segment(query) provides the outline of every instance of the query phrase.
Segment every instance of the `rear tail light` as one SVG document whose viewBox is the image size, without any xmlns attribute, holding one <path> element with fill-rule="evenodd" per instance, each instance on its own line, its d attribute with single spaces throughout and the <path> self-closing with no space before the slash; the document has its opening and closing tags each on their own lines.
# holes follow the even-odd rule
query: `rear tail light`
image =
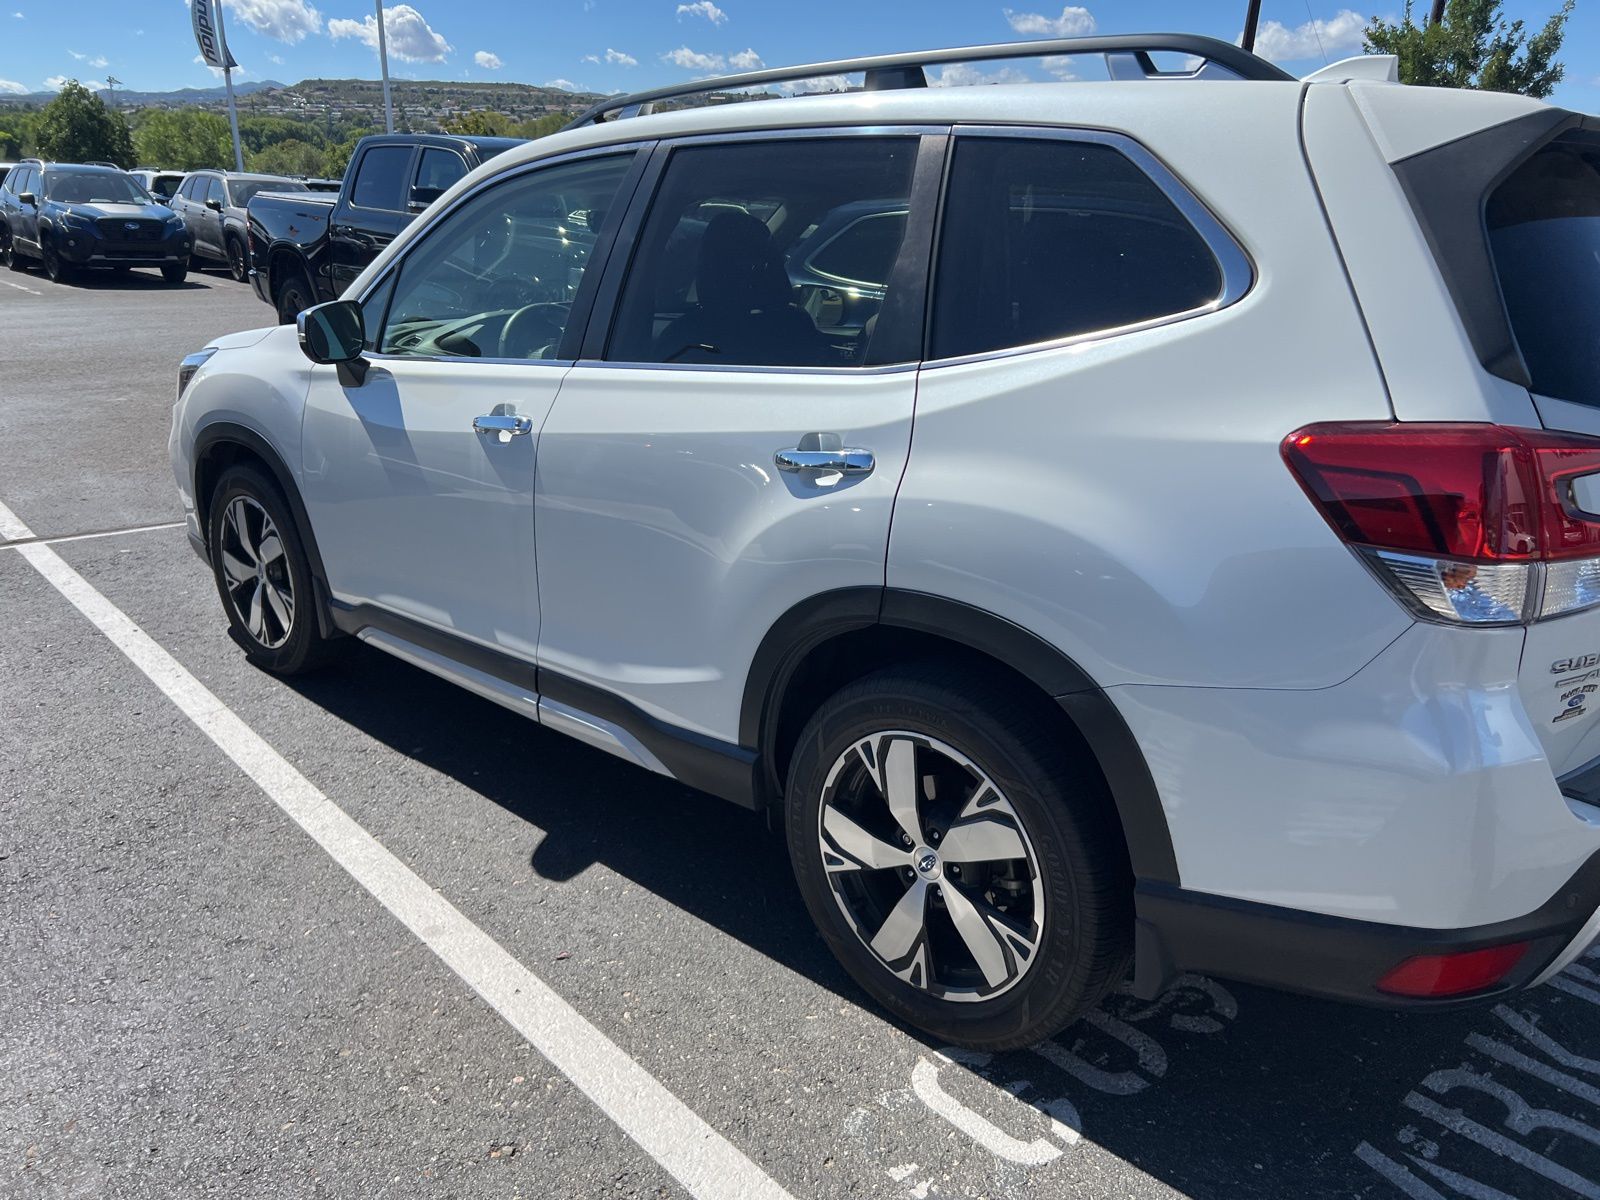
<svg viewBox="0 0 1600 1200">
<path fill-rule="evenodd" d="M 1582 511 L 1574 495 L 1574 480 L 1600 471 L 1600 439 L 1484 424 L 1344 423 L 1307 426 L 1286 437 L 1282 449 L 1287 464 L 1335 532 L 1353 547 L 1402 602 L 1424 619 L 1479 625 L 1519 624 L 1600 605 L 1600 514 Z"/>
<path fill-rule="evenodd" d="M 1377 989 L 1390 994 L 1421 998 L 1437 998 L 1462 995 L 1483 990 L 1501 982 L 1523 957 L 1530 945 L 1526 941 L 1471 951 L 1411 957 L 1402 962 L 1383 976 L 1376 985 Z"/>
</svg>

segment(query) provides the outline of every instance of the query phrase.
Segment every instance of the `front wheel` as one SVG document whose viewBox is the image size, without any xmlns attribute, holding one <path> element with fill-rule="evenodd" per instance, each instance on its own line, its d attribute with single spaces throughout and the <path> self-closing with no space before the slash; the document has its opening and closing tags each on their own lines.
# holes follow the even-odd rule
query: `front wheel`
<svg viewBox="0 0 1600 1200">
<path fill-rule="evenodd" d="M 188 263 L 182 263 L 171 265 L 161 266 L 161 273 L 164 280 L 170 284 L 181 284 L 186 280 L 188 269 Z"/>
<path fill-rule="evenodd" d="M 256 467 L 241 465 L 229 468 L 219 481 L 210 503 L 207 536 L 215 580 L 234 637 L 254 664 L 280 675 L 293 675 L 320 664 L 330 643 L 319 631 L 308 559 L 294 519 L 276 484 Z"/>
<path fill-rule="evenodd" d="M 53 283 L 62 284 L 68 283 L 74 278 L 75 269 L 64 261 L 52 241 L 46 240 L 42 244 L 43 262 L 47 278 Z"/>
<path fill-rule="evenodd" d="M 800 736 L 786 792 L 788 844 L 799 887 L 825 941 L 856 981 L 897 1016 L 945 1041 L 986 1050 L 1014 1049 L 1047 1038 L 1091 1008 L 1121 977 L 1130 958 L 1133 920 L 1131 872 L 1109 797 L 1097 771 L 1070 752 L 1047 704 L 997 682 L 929 666 L 882 670 L 839 692 L 815 715 Z"/>
<path fill-rule="evenodd" d="M 26 269 L 21 257 L 15 246 L 8 230 L 0 229 L 0 260 L 12 271 L 20 273 Z"/>
</svg>

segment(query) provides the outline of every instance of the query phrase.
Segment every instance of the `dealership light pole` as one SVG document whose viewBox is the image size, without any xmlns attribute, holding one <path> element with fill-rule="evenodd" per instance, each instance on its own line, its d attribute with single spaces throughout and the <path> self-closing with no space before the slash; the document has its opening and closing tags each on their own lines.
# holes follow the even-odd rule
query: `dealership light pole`
<svg viewBox="0 0 1600 1200">
<path fill-rule="evenodd" d="M 394 133 L 394 123 L 386 45 L 386 34 L 384 18 L 383 0 L 376 0 L 378 42 L 382 76 L 386 132 L 390 134 Z"/>
</svg>

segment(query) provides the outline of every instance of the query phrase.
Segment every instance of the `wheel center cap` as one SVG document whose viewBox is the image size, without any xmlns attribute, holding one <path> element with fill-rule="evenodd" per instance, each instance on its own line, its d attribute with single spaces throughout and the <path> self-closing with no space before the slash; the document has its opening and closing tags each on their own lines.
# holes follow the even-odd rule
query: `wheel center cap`
<svg viewBox="0 0 1600 1200">
<path fill-rule="evenodd" d="M 936 880 L 941 874 L 939 858 L 935 851 L 927 847 L 921 847 L 914 856 L 916 870 L 925 880 Z"/>
</svg>

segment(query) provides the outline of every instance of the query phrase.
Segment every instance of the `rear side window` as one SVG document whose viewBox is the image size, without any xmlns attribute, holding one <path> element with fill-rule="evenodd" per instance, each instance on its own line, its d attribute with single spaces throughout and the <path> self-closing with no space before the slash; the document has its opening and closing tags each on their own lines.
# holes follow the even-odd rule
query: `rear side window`
<svg viewBox="0 0 1600 1200">
<path fill-rule="evenodd" d="M 450 150 L 430 147 L 422 150 L 418 165 L 412 200 L 423 204 L 430 203 L 467 173 L 466 163 L 460 155 Z"/>
<path fill-rule="evenodd" d="M 958 141 L 950 176 L 935 278 L 932 358 L 950 358 L 1115 329 L 1197 309 L 1220 299 L 1223 287 L 1222 271 L 1204 239 L 1150 177 L 1117 148 L 1097 143 L 1004 137 L 965 137 Z"/>
<path fill-rule="evenodd" d="M 621 296 L 606 358 L 612 361 L 681 364 L 795 366 L 854 366 L 865 361 L 904 232 L 917 138 L 844 137 L 741 142 L 675 149 L 645 221 Z M 855 224 L 881 214 L 873 235 L 838 242 Z M 815 260 L 826 253 L 830 270 L 824 272 Z"/>
<path fill-rule="evenodd" d="M 222 177 L 211 177 L 205 199 L 209 201 L 214 200 L 224 205 L 227 204 L 226 188 Z"/>
<path fill-rule="evenodd" d="M 405 207 L 404 198 L 407 171 L 412 153 L 410 147 L 398 146 L 379 146 L 368 150 L 361 159 L 351 193 L 351 204 L 363 208 L 399 211 Z"/>
<path fill-rule="evenodd" d="M 1490 195 L 1486 215 L 1494 265 L 1511 325 L 1536 393 L 1600 408 L 1600 141 L 1559 140 L 1536 153 Z"/>
</svg>

